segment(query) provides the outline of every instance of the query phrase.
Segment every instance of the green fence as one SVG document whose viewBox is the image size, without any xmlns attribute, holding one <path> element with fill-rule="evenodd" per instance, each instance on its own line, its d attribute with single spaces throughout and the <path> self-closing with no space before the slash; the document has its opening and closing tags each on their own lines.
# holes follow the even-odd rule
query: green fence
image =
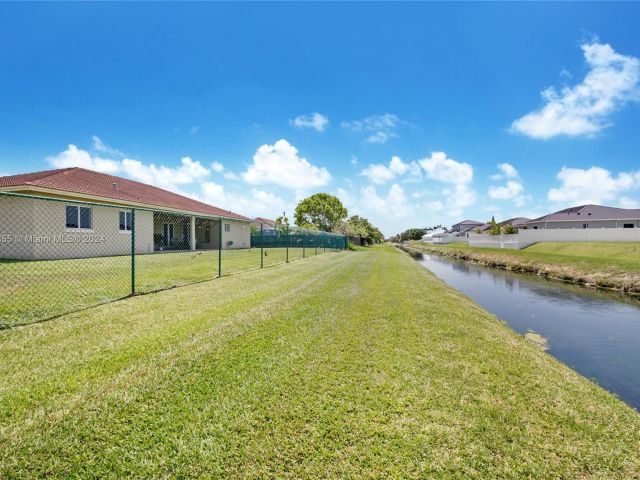
<svg viewBox="0 0 640 480">
<path fill-rule="evenodd" d="M 279 236 L 277 240 L 266 240 L 255 246 L 250 224 L 231 218 L 146 208 L 134 208 L 113 204 L 67 200 L 0 192 L 0 328 L 36 322 L 136 294 L 142 294 L 214 279 L 221 276 L 289 262 L 345 249 L 343 236 L 299 231 Z"/>
</svg>

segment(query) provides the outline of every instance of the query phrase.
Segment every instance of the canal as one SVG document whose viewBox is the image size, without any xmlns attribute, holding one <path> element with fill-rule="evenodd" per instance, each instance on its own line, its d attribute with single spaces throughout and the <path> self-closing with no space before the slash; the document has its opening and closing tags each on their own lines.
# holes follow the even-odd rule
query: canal
<svg viewBox="0 0 640 480">
<path fill-rule="evenodd" d="M 584 376 L 592 379 L 630 405 L 640 411 L 640 302 L 616 293 L 598 291 L 535 277 L 480 266 L 431 254 L 424 254 L 416 259 L 437 276 L 507 323 L 512 329 L 522 334 L 533 331 L 543 336 L 548 342 L 548 352 Z"/>
</svg>

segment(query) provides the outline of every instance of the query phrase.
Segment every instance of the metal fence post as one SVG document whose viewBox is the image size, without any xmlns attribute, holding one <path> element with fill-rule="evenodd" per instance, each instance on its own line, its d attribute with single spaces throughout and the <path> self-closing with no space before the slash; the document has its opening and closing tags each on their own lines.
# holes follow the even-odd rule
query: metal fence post
<svg viewBox="0 0 640 480">
<path fill-rule="evenodd" d="M 135 276 L 135 231 L 135 209 L 131 209 L 131 295 L 134 295 L 136 291 Z M 126 214 L 125 212 L 125 218 Z M 125 221 L 126 222 L 126 217 Z"/>
<path fill-rule="evenodd" d="M 264 264 L 264 249 L 263 230 L 263 225 L 261 222 L 260 227 L 260 248 L 261 262 L 260 267 L 263 268 Z"/>
<path fill-rule="evenodd" d="M 289 261 L 289 246 L 290 240 L 289 227 L 287 223 L 287 231 L 285 243 L 286 243 L 286 263 L 290 262 Z"/>
<path fill-rule="evenodd" d="M 222 244 L 222 236 L 223 220 L 221 217 L 219 221 L 218 243 L 218 277 L 221 277 L 221 272 L 222 264 L 221 260 Z"/>
</svg>

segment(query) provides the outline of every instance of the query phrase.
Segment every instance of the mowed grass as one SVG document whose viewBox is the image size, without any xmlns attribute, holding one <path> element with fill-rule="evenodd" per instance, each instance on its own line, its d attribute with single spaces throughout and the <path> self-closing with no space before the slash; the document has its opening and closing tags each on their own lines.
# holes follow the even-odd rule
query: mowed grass
<svg viewBox="0 0 640 480">
<path fill-rule="evenodd" d="M 121 478 L 126 477 L 225 478 L 637 478 L 640 473 L 640 414 L 530 344 L 497 319 L 448 286 L 403 253 L 387 247 L 317 257 L 285 265 L 116 302 L 47 322 L 0 332 L 0 478 Z"/>
<path fill-rule="evenodd" d="M 80 259 L 41 261 L 0 261 L 0 327 L 34 322 L 131 295 L 131 256 L 114 256 Z M 136 293 L 143 293 L 185 285 L 218 277 L 218 251 L 196 251 L 192 252 L 170 252 L 136 256 Z M 260 267 L 260 249 L 245 249 L 241 250 L 222 250 L 222 275 L 232 274 Z M 265 249 L 264 267 L 286 262 L 286 249 L 282 248 Z M 298 249 L 290 248 L 289 261 L 316 255 L 316 248 Z M 317 254 L 325 253 L 325 249 L 318 249 Z"/>
<path fill-rule="evenodd" d="M 522 250 L 471 247 L 465 244 L 432 245 L 419 242 L 412 242 L 413 248 L 443 253 L 449 256 L 458 256 L 462 253 L 470 254 L 470 259 L 493 266 L 500 266 L 538 273 L 548 274 L 559 278 L 608 287 L 618 288 L 626 291 L 640 293 L 640 242 L 549 242 L 534 244 Z"/>
</svg>

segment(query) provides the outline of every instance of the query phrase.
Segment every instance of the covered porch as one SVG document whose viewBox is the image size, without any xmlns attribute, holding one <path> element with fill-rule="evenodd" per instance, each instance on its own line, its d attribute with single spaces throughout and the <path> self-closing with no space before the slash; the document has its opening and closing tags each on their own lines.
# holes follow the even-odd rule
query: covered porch
<svg viewBox="0 0 640 480">
<path fill-rule="evenodd" d="M 219 235 L 220 221 L 208 218 L 200 218 L 195 216 L 175 214 L 164 212 L 154 212 L 153 217 L 154 252 L 165 251 L 213 250 L 219 249 Z"/>
</svg>

